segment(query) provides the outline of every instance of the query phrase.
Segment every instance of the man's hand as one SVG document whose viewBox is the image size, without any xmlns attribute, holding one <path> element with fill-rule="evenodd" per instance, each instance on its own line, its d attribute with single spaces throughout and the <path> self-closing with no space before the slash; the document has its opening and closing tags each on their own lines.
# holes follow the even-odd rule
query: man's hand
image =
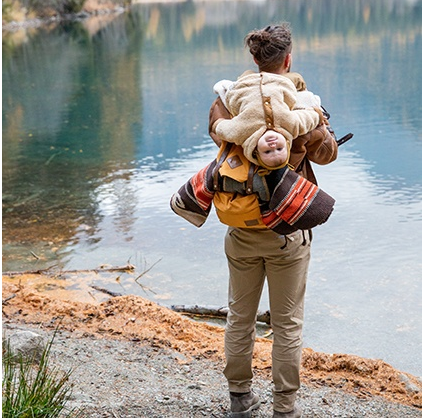
<svg viewBox="0 0 424 418">
<path fill-rule="evenodd" d="M 220 138 L 216 135 L 215 130 L 218 120 L 223 119 L 232 119 L 230 114 L 222 102 L 220 98 L 217 98 L 210 108 L 209 119 L 209 133 L 211 137 L 218 146 L 220 146 L 222 142 Z"/>
<path fill-rule="evenodd" d="M 326 118 L 325 118 L 321 109 L 322 108 L 316 107 L 312 108 L 318 113 L 319 117 L 319 122 L 317 126 L 322 125 L 326 123 Z"/>
</svg>

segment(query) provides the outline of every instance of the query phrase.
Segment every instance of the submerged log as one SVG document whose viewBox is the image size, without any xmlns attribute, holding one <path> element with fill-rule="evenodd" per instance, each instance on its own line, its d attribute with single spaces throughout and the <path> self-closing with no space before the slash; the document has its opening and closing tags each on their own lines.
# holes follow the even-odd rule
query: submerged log
<svg viewBox="0 0 424 418">
<path fill-rule="evenodd" d="M 206 305 L 202 306 L 196 305 L 171 305 L 170 309 L 176 312 L 178 312 L 193 315 L 205 316 L 216 317 L 226 317 L 228 313 L 229 309 L 228 307 L 223 307 Z M 266 323 L 270 324 L 270 311 L 258 311 L 257 316 L 257 321 Z"/>
</svg>

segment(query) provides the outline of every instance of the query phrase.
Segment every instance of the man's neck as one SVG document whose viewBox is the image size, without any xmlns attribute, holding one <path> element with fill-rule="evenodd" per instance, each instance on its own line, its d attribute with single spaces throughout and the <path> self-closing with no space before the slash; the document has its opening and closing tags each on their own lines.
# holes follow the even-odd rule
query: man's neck
<svg viewBox="0 0 424 418">
<path fill-rule="evenodd" d="M 274 71 L 265 71 L 273 74 L 282 75 L 286 74 L 290 71 L 290 67 L 288 67 L 283 63 L 281 66 Z M 259 70 L 259 72 L 261 72 L 263 71 L 260 67 Z"/>
</svg>

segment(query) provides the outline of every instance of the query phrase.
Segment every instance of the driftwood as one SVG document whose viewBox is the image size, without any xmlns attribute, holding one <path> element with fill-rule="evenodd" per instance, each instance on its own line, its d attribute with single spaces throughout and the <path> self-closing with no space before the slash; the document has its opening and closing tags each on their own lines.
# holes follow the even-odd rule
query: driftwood
<svg viewBox="0 0 424 418">
<path fill-rule="evenodd" d="M 51 267 L 44 269 L 35 270 L 19 271 L 13 271 L 1 272 L 5 276 L 16 276 L 20 275 L 41 274 L 47 275 L 68 274 L 88 273 L 92 272 L 96 273 L 107 272 L 126 272 L 135 270 L 135 266 L 128 264 L 124 266 L 110 266 L 112 267 L 103 266 L 93 269 L 71 270 L 62 270 L 56 271 Z"/>
<path fill-rule="evenodd" d="M 207 305 L 206 306 L 192 305 L 171 305 L 170 309 L 177 312 L 193 315 L 205 316 L 214 317 L 226 317 L 229 311 L 228 307 L 211 306 Z M 257 321 L 266 323 L 270 324 L 270 311 L 258 311 L 257 316 Z"/>
<path fill-rule="evenodd" d="M 111 291 L 105 288 L 93 285 L 90 286 L 90 287 L 100 292 L 104 293 L 113 297 L 123 296 L 123 294 L 118 292 Z"/>
</svg>

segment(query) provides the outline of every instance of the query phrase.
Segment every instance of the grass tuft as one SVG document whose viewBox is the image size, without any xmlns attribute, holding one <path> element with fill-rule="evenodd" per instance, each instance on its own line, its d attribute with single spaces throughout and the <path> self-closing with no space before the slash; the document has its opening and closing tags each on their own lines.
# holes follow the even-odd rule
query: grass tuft
<svg viewBox="0 0 424 418">
<path fill-rule="evenodd" d="M 49 362 L 50 353 L 54 337 L 44 348 L 39 362 L 36 361 L 35 356 L 26 359 L 21 353 L 17 356 L 13 354 L 8 340 L 3 342 L 2 353 L 3 372 L 2 385 L 2 417 L 7 418 L 32 418 L 81 417 L 82 411 L 75 408 L 68 408 L 67 404 L 71 397 L 73 388 L 69 381 L 72 370 L 64 372 L 56 367 L 50 367 Z"/>
</svg>

